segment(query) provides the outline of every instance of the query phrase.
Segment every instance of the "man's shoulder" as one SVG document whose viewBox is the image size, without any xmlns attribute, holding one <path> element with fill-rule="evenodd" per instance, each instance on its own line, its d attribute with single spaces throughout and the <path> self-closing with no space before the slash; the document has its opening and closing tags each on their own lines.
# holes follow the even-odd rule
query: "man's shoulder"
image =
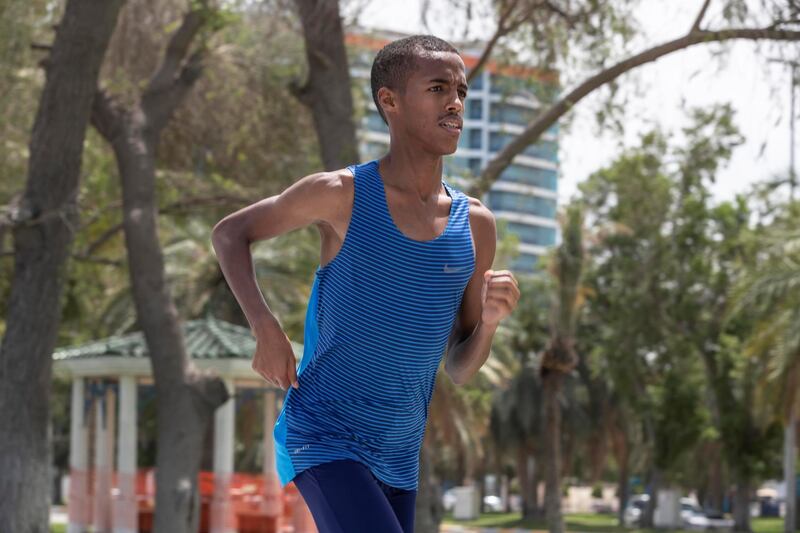
<svg viewBox="0 0 800 533">
<path fill-rule="evenodd" d="M 485 232 L 494 232 L 496 224 L 495 217 L 491 210 L 478 199 L 473 197 L 467 196 L 469 207 L 469 213 L 470 223 L 472 227 Z"/>
<path fill-rule="evenodd" d="M 317 183 L 317 187 L 323 188 L 333 193 L 341 193 L 346 192 L 349 188 L 351 192 L 353 187 L 354 176 L 349 167 L 340 169 L 328 171 L 322 171 L 311 175 Z"/>
<path fill-rule="evenodd" d="M 324 171 L 311 174 L 300 180 L 308 182 L 308 187 L 306 192 L 309 196 L 308 201 L 314 203 L 324 203 L 326 208 L 331 206 L 344 207 L 348 206 L 352 203 L 354 187 L 354 177 L 352 172 L 348 168 L 336 169 L 338 170 Z"/>
<path fill-rule="evenodd" d="M 312 193 L 315 197 L 308 200 L 316 204 L 321 215 L 317 225 L 339 227 L 345 224 L 350 219 L 354 197 L 354 175 L 348 167 L 329 171 L 323 171 L 312 175 L 315 185 Z"/>
</svg>

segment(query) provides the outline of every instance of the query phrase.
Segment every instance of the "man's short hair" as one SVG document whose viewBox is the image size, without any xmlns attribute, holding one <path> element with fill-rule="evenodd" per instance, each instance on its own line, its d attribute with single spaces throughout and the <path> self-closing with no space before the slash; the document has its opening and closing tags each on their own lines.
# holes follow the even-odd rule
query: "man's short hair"
<svg viewBox="0 0 800 533">
<path fill-rule="evenodd" d="M 371 87 L 373 99 L 378 111 L 384 122 L 389 124 L 378 101 L 378 90 L 384 86 L 400 92 L 404 91 L 410 74 L 415 66 L 417 58 L 427 52 L 452 52 L 458 54 L 458 50 L 448 42 L 432 35 L 413 35 L 388 43 L 378 52 L 371 67 Z"/>
</svg>

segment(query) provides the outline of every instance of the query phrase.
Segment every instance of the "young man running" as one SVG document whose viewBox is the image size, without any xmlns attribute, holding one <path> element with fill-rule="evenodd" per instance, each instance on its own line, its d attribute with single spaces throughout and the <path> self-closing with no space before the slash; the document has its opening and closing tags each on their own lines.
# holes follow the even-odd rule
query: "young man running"
<svg viewBox="0 0 800 533">
<path fill-rule="evenodd" d="M 455 47 L 433 36 L 413 36 L 389 43 L 376 55 L 371 74 L 372 96 L 390 131 L 390 151 L 380 159 L 303 177 L 278 195 L 260 201 L 224 218 L 214 229 L 212 239 L 224 274 L 258 341 L 252 368 L 270 383 L 288 391 L 273 431 L 281 487 L 293 480 L 306 501 L 321 533 L 412 533 L 419 472 L 419 454 L 437 370 L 444 352 L 446 372 L 455 383 L 463 384 L 476 374 L 487 358 L 498 323 L 513 311 L 521 294 L 511 271 L 491 271 L 496 245 L 495 219 L 489 209 L 442 180 L 442 156 L 456 152 L 467 89 L 464 64 Z M 258 290 L 249 245 L 315 223 L 321 234 L 321 262 L 316 271 L 306 315 L 303 358 L 297 372 L 290 342 Z"/>
</svg>

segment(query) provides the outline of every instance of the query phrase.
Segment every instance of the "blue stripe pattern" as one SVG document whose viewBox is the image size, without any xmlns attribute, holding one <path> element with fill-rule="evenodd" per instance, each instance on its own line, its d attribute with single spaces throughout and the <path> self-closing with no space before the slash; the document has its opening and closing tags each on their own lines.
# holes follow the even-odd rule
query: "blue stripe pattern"
<svg viewBox="0 0 800 533">
<path fill-rule="evenodd" d="M 273 431 L 278 475 L 282 488 L 306 468 L 338 459 L 354 459 L 367 465 L 378 479 L 393 487 L 416 491 L 419 474 L 419 455 L 435 379 L 467 283 L 475 270 L 475 259 L 470 229 L 468 196 L 442 181 L 452 201 L 446 229 L 436 238 L 425 241 L 411 239 L 401 232 L 391 217 L 377 160 L 347 167 L 354 176 L 354 200 L 351 218 L 341 249 L 331 261 L 316 270 L 306 316 L 303 355 L 298 371 L 299 389 L 289 387 Z"/>
</svg>

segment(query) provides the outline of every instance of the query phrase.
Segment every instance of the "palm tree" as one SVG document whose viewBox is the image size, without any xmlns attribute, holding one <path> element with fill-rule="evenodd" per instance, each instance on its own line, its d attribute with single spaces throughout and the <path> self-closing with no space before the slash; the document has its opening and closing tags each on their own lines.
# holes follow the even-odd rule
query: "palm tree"
<svg viewBox="0 0 800 533">
<path fill-rule="evenodd" d="M 767 244 L 759 261 L 745 270 L 742 280 L 734 290 L 734 303 L 730 311 L 731 316 L 743 312 L 757 313 L 759 324 L 745 346 L 748 355 L 768 358 L 769 373 L 763 377 L 763 386 L 757 388 L 761 394 L 761 403 L 774 406 L 773 415 L 781 418 L 784 425 L 784 479 L 786 483 L 786 510 L 784 528 L 785 533 L 793 533 L 800 524 L 797 514 L 797 499 L 795 479 L 796 465 L 796 444 L 795 439 L 800 411 L 800 323 L 800 232 L 797 228 L 796 209 L 790 209 L 788 220 L 775 223 L 759 241 Z"/>
<path fill-rule="evenodd" d="M 508 339 L 509 348 L 513 354 L 513 377 L 497 389 L 492 402 L 490 431 L 496 450 L 497 464 L 503 464 L 501 457 L 510 457 L 517 473 L 522 503 L 522 518 L 537 518 L 543 515 L 536 489 L 542 452 L 541 439 L 543 433 L 542 414 L 542 386 L 539 367 L 540 355 L 546 344 L 548 335 L 547 325 L 548 295 L 551 290 L 549 279 L 540 275 L 518 277 L 521 295 L 517 309 L 512 316 L 509 326 L 510 335 Z"/>
<path fill-rule="evenodd" d="M 193 217 L 182 223 L 170 222 L 164 248 L 166 278 L 181 316 L 186 319 L 209 315 L 248 327 L 247 322 L 237 302 L 228 288 L 208 238 L 212 224 L 199 217 Z M 306 228 L 254 246 L 252 252 L 255 271 L 260 288 L 290 338 L 301 339 L 307 300 L 311 285 L 311 274 L 317 261 L 318 241 L 314 237 L 312 228 Z M 98 323 L 104 331 L 96 334 L 120 334 L 137 328 L 130 285 L 122 278 L 104 304 Z"/>
<path fill-rule="evenodd" d="M 545 513 L 549 531 L 553 533 L 564 533 L 564 525 L 561 504 L 562 495 L 560 478 L 561 472 L 561 430 L 562 426 L 560 396 L 565 376 L 573 371 L 579 359 L 575 350 L 575 326 L 578 310 L 583 301 L 581 281 L 585 252 L 583 242 L 583 208 L 578 202 L 568 205 L 561 221 L 563 241 L 557 248 L 548 269 L 556 282 L 555 292 L 551 303 L 550 338 L 541 358 L 541 375 L 544 394 L 543 405 L 545 426 L 544 450 L 546 470 Z"/>
</svg>

